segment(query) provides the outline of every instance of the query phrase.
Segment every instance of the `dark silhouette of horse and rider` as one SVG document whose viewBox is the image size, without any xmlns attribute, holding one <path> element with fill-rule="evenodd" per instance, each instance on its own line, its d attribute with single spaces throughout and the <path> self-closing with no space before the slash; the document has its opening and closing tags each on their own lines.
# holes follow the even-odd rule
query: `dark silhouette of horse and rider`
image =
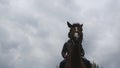
<svg viewBox="0 0 120 68">
<path fill-rule="evenodd" d="M 83 34 L 83 27 L 82 29 L 83 24 L 76 23 L 74 24 L 70 24 L 68 21 L 67 24 L 70 29 L 69 33 L 68 34 L 69 39 L 64 45 L 61 53 L 63 58 L 65 59 L 61 62 L 60 63 L 59 68 L 91 68 L 91 64 L 90 61 L 85 58 L 84 59 L 85 52 L 82 46 Z"/>
</svg>

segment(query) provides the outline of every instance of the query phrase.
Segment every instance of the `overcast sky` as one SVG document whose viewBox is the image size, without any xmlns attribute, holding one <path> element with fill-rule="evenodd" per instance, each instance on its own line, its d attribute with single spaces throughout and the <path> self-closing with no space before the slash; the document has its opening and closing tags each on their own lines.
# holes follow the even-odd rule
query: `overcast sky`
<svg viewBox="0 0 120 68">
<path fill-rule="evenodd" d="M 94 61 L 98 64 L 104 68 L 119 68 L 120 58 L 120 29 L 120 0 L 68 0 L 0 0 L 0 68 L 56 68 L 63 59 L 61 55 L 61 51 L 64 43 L 68 40 L 67 34 L 69 30 L 69 29 L 66 24 L 67 21 L 71 22 L 72 24 L 76 22 L 82 23 L 83 25 L 83 29 L 84 37 L 83 46 L 85 50 L 85 57 L 92 62 Z"/>
</svg>

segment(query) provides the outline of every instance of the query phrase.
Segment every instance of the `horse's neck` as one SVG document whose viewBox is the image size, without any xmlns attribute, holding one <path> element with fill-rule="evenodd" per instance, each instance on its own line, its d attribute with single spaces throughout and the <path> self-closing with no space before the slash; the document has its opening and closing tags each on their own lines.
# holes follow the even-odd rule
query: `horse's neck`
<svg viewBox="0 0 120 68">
<path fill-rule="evenodd" d="M 76 43 L 78 42 L 74 43 L 73 47 L 71 48 L 73 48 L 72 51 L 71 58 L 72 68 L 80 68 L 81 66 L 80 67 L 81 58 L 81 54 L 80 50 L 81 52 L 80 47 L 81 43 Z"/>
</svg>

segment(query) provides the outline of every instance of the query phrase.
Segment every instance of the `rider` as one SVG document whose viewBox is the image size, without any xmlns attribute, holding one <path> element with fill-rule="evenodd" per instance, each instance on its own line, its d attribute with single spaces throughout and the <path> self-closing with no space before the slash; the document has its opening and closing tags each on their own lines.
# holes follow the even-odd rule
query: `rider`
<svg viewBox="0 0 120 68">
<path fill-rule="evenodd" d="M 68 48 L 71 46 L 72 42 L 71 41 L 73 40 L 68 40 L 64 45 L 62 51 L 62 56 L 64 59 L 60 64 L 60 68 L 64 68 L 65 66 L 66 61 L 68 56 Z M 83 58 L 85 53 L 82 47 L 81 46 L 82 50 L 81 48 L 81 55 L 84 62 L 84 60 L 87 61 L 85 60 L 87 59 Z"/>
<path fill-rule="evenodd" d="M 65 59 L 60 63 L 60 68 L 65 68 L 66 61 L 68 56 L 68 51 L 69 53 L 68 48 L 71 47 L 72 43 L 71 41 L 72 41 L 68 33 L 68 37 L 70 38 L 64 45 L 61 53 L 63 58 Z M 81 54 L 80 55 L 82 56 L 82 60 L 85 64 L 87 67 L 87 68 L 91 68 L 91 64 L 90 61 L 89 61 L 85 58 L 84 57 L 85 53 L 83 48 L 80 44 L 81 48 L 80 46 L 81 50 Z M 80 38 L 83 39 L 83 36 Z"/>
</svg>

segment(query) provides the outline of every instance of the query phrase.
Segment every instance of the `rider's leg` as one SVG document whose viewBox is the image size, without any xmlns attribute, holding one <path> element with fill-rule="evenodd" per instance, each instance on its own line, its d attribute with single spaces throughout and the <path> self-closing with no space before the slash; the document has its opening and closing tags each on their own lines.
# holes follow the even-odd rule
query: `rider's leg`
<svg viewBox="0 0 120 68">
<path fill-rule="evenodd" d="M 91 64 L 90 61 L 85 58 L 82 58 L 83 61 L 87 67 L 87 68 L 91 68 Z"/>
<path fill-rule="evenodd" d="M 65 62 L 67 61 L 63 60 L 60 64 L 59 68 L 65 68 Z"/>
</svg>

